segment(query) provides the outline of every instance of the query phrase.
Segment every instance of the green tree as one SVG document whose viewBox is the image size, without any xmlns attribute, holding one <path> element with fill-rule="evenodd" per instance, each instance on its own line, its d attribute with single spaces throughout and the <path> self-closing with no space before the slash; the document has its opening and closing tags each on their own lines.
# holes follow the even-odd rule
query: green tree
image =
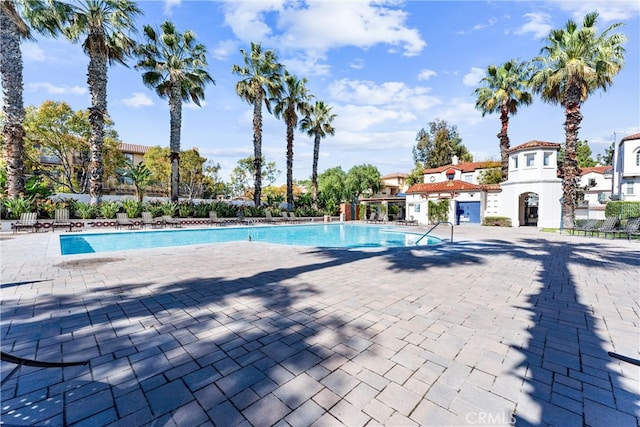
<svg viewBox="0 0 640 427">
<path fill-rule="evenodd" d="M 160 33 L 148 25 L 143 26 L 146 43 L 138 45 L 136 52 L 140 59 L 135 67 L 144 71 L 142 78 L 145 85 L 155 90 L 161 98 L 168 99 L 170 114 L 171 201 L 178 202 L 180 180 L 179 173 L 182 115 L 182 103 L 191 101 L 200 107 L 200 103 L 204 98 L 204 88 L 209 83 L 216 84 L 207 71 L 206 47 L 197 42 L 195 33 L 189 30 L 182 34 L 177 31 L 174 24 L 168 20 L 161 24 Z"/>
<path fill-rule="evenodd" d="M 278 118 L 283 118 L 286 125 L 287 155 L 287 184 L 286 199 L 289 209 L 293 209 L 294 200 L 293 187 L 293 150 L 294 132 L 298 124 L 298 112 L 304 116 L 309 114 L 310 107 L 308 103 L 311 97 L 306 86 L 307 81 L 306 77 L 301 80 L 285 71 L 282 81 L 282 86 L 279 97 L 271 100 L 275 102 L 274 115 Z"/>
<path fill-rule="evenodd" d="M 227 185 L 220 177 L 220 173 L 221 167 L 219 163 L 215 163 L 211 161 L 207 161 L 204 166 L 203 171 L 203 198 L 212 198 L 219 195 L 226 195 L 230 192 Z"/>
<path fill-rule="evenodd" d="M 322 101 L 316 101 L 315 105 L 313 105 L 309 113 L 301 121 L 300 125 L 301 129 L 314 138 L 314 142 L 313 161 L 311 183 L 312 189 L 312 205 L 313 209 L 318 209 L 318 169 L 319 151 L 321 139 L 329 135 L 333 136 L 335 133 L 332 123 L 337 115 L 331 113 L 332 108 L 328 106 Z"/>
<path fill-rule="evenodd" d="M 434 168 L 452 163 L 453 156 L 457 156 L 460 162 L 473 161 L 473 157 L 462 143 L 462 140 L 457 131 L 457 126 L 451 126 L 450 128 L 444 120 L 437 119 L 429 124 L 429 130 L 428 132 L 423 129 L 419 131 L 416 137 L 417 144 L 413 149 L 413 158 L 415 163 L 419 162 L 426 168 Z"/>
<path fill-rule="evenodd" d="M 421 162 L 416 162 L 413 169 L 411 170 L 406 179 L 407 186 L 411 186 L 420 183 L 424 183 L 424 167 Z"/>
<path fill-rule="evenodd" d="M 152 173 L 152 183 L 157 186 L 160 193 L 166 195 L 170 194 L 171 164 L 169 160 L 170 156 L 170 151 L 168 147 L 155 146 L 150 148 L 144 155 L 144 163 Z"/>
<path fill-rule="evenodd" d="M 591 158 L 592 151 L 587 141 L 578 140 L 576 146 L 576 153 L 577 163 L 579 168 L 588 167 L 592 167 L 596 165 L 596 161 Z M 566 155 L 565 148 L 562 146 L 558 154 L 558 163 L 562 169 L 564 163 Z"/>
<path fill-rule="evenodd" d="M 69 40 L 76 43 L 85 36 L 82 46 L 89 59 L 87 77 L 91 100 L 89 119 L 91 124 L 89 176 L 90 183 L 89 190 L 92 205 L 97 205 L 101 198 L 103 186 L 103 150 L 105 131 L 105 122 L 108 116 L 107 103 L 107 64 L 119 63 L 126 65 L 125 60 L 132 53 L 135 42 L 128 34 L 135 32 L 134 17 L 142 12 L 133 1 L 127 0 L 78 0 L 70 4 L 72 9 L 62 31 Z"/>
<path fill-rule="evenodd" d="M 577 155 L 578 130 L 582 120 L 581 107 L 591 93 L 599 89 L 605 90 L 613 84 L 613 77 L 623 68 L 625 51 L 622 46 L 626 40 L 625 35 L 611 32 L 623 24 L 616 23 L 608 27 L 600 34 L 596 34 L 597 11 L 585 15 L 581 28 L 572 19 L 567 22 L 565 28 L 552 30 L 546 39 L 546 44 L 541 51 L 541 55 L 533 59 L 536 69 L 530 82 L 535 93 L 539 93 L 544 101 L 553 104 L 559 104 L 565 109 L 565 157 L 562 168 L 563 204 L 562 222 L 564 227 L 571 229 L 574 225 L 575 210 L 578 194 L 578 183 L 580 176 Z"/>
<path fill-rule="evenodd" d="M 263 159 L 262 150 L 262 102 L 271 114 L 270 98 L 279 98 L 281 75 L 283 68 L 273 50 L 262 51 L 261 44 L 251 43 L 251 50 L 248 54 L 244 49 L 240 49 L 243 58 L 244 66 L 233 64 L 232 73 L 241 77 L 235 88 L 240 98 L 253 106 L 253 136 L 254 154 L 253 159 L 255 163 L 253 168 L 254 174 L 254 201 L 256 206 L 260 206 L 261 201 L 262 175 L 262 163 Z"/>
<path fill-rule="evenodd" d="M 347 191 L 346 184 L 347 174 L 343 171 L 341 167 L 335 167 L 326 170 L 318 176 L 319 197 L 325 206 L 332 204 L 336 205 L 347 200 L 349 196 Z"/>
<path fill-rule="evenodd" d="M 199 151 L 195 148 L 181 152 L 180 171 L 180 183 L 181 193 L 190 199 L 202 197 L 204 181 L 204 166 L 207 160 L 206 158 L 200 156 Z"/>
<path fill-rule="evenodd" d="M 88 186 L 88 174 L 91 127 L 88 110 L 73 111 L 69 105 L 63 102 L 45 101 L 39 108 L 32 107 L 26 108 L 26 115 L 24 123 L 25 135 L 26 161 L 25 165 L 27 172 L 40 174 L 44 178 L 47 185 L 53 185 L 57 191 L 68 191 L 72 193 L 85 193 Z M 117 133 L 113 128 L 113 124 L 108 118 L 105 122 L 104 153 L 104 176 L 109 177 L 115 177 L 116 170 L 124 165 L 124 157 L 118 147 L 119 142 Z"/>
<path fill-rule="evenodd" d="M 489 168 L 484 170 L 479 173 L 478 182 L 479 184 L 484 185 L 499 184 L 503 180 L 502 176 L 502 172 L 501 168 Z"/>
<path fill-rule="evenodd" d="M 353 201 L 364 195 L 368 197 L 372 196 L 380 190 L 381 186 L 381 176 L 377 168 L 369 164 L 355 165 L 347 172 L 346 181 L 346 190 Z"/>
<path fill-rule="evenodd" d="M 9 198 L 14 199 L 25 193 L 24 146 L 24 132 L 23 125 L 25 114 L 23 95 L 23 64 L 20 43 L 21 39 L 32 39 L 31 28 L 43 34 L 54 36 L 59 32 L 60 24 L 69 8 L 65 4 L 57 1 L 23 0 L 2 0 L 0 5 L 0 72 L 2 81 L 4 122 L 2 127 L 2 131 L 6 152 L 6 191 Z"/>
<path fill-rule="evenodd" d="M 480 82 L 482 86 L 474 90 L 477 97 L 475 107 L 482 112 L 483 117 L 488 113 L 500 113 L 501 129 L 497 136 L 500 142 L 502 182 L 508 178 L 508 156 L 507 152 L 510 147 L 510 142 L 508 134 L 509 117 L 516 114 L 520 106 L 531 104 L 533 99 L 531 93 L 526 90 L 531 71 L 530 64 L 512 59 L 499 66 L 491 65 L 487 68 L 485 77 Z"/>
<path fill-rule="evenodd" d="M 602 166 L 607 165 L 611 166 L 613 163 L 613 156 L 615 148 L 615 144 L 613 141 L 609 147 L 605 149 L 605 153 L 603 154 L 598 154 L 596 158 L 596 160 L 597 164 L 604 165 Z"/>
<path fill-rule="evenodd" d="M 152 173 L 150 169 L 142 162 L 136 165 L 129 164 L 127 169 L 126 174 L 133 182 L 135 188 L 138 202 L 143 202 L 144 193 L 146 189 L 151 182 L 152 178 Z"/>
<path fill-rule="evenodd" d="M 238 160 L 237 165 L 232 172 L 230 177 L 231 181 L 230 186 L 234 195 L 244 195 L 250 193 L 249 180 L 251 176 L 255 176 L 255 170 L 254 170 L 256 163 L 252 156 Z M 267 162 L 263 159 L 260 163 L 265 164 L 265 168 L 262 169 L 261 180 L 268 182 L 267 186 L 273 184 L 277 179 L 281 172 L 281 171 L 277 169 L 275 162 Z"/>
</svg>

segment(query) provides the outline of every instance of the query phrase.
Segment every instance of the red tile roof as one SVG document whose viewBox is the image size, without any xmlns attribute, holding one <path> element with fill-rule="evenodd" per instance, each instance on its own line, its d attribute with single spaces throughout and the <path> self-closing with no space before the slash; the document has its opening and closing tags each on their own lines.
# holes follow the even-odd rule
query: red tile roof
<svg viewBox="0 0 640 427">
<path fill-rule="evenodd" d="M 128 153 L 143 154 L 147 152 L 152 147 L 133 144 L 120 143 L 119 146 L 120 151 L 124 153 Z"/>
<path fill-rule="evenodd" d="M 633 134 L 622 138 L 620 142 L 627 141 L 627 140 L 631 140 L 640 139 L 640 133 L 636 133 L 638 134 Z"/>
<path fill-rule="evenodd" d="M 588 167 L 580 168 L 581 170 L 581 175 L 584 175 L 590 173 L 596 173 L 603 174 L 607 171 L 613 169 L 612 166 L 598 166 L 594 167 Z"/>
<path fill-rule="evenodd" d="M 388 174 L 380 177 L 382 178 L 380 179 L 386 179 L 399 177 L 397 178 L 407 178 L 408 176 L 409 175 L 405 173 L 401 173 L 397 172 L 397 173 Z"/>
<path fill-rule="evenodd" d="M 536 140 L 532 140 L 525 143 L 512 148 L 507 151 L 509 153 L 526 149 L 542 147 L 546 147 L 560 149 L 561 145 L 562 144 L 550 142 L 545 142 Z"/>
<path fill-rule="evenodd" d="M 444 193 L 454 191 L 498 191 L 501 189 L 499 185 L 480 185 L 458 180 L 454 180 L 450 181 L 445 181 L 433 183 L 421 183 L 415 184 L 408 189 L 405 193 Z"/>
<path fill-rule="evenodd" d="M 426 169 L 422 172 L 425 174 L 441 173 L 450 168 L 453 168 L 460 171 L 464 173 L 472 172 L 478 169 L 482 169 L 495 168 L 500 167 L 500 162 L 494 161 L 485 161 L 481 162 L 461 162 L 456 165 L 450 164 L 430 169 Z"/>
</svg>

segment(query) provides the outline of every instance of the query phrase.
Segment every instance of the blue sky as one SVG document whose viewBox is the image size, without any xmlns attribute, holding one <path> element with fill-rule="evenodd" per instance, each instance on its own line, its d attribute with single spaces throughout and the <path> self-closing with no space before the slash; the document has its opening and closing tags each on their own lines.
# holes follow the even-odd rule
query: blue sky
<svg viewBox="0 0 640 427">
<path fill-rule="evenodd" d="M 463 143 L 478 161 L 500 158 L 497 134 L 501 125 L 497 115 L 482 116 L 476 109 L 473 92 L 489 64 L 501 64 L 512 58 L 528 60 L 539 54 L 549 30 L 563 27 L 569 18 L 581 22 L 586 13 L 598 10 L 600 30 L 614 22 L 625 23 L 618 31 L 627 35 L 625 66 L 610 89 L 594 93 L 582 107 L 583 120 L 578 138 L 588 141 L 595 155 L 604 151 L 614 139 L 640 132 L 640 1 L 465 1 L 331 0 L 192 1 L 168 0 L 137 2 L 145 14 L 136 20 L 140 31 L 146 23 L 157 27 L 165 20 L 172 20 L 179 31 L 193 30 L 208 50 L 209 71 L 217 83 L 207 87 L 202 109 L 187 103 L 183 111 L 182 149 L 197 147 L 202 155 L 222 166 L 221 177 L 226 180 L 239 159 L 252 155 L 252 108 L 235 94 L 236 76 L 231 73 L 232 64 L 243 64 L 239 48 L 250 49 L 250 42 L 260 42 L 265 49 L 273 49 L 290 72 L 306 79 L 311 93 L 334 108 L 336 135 L 321 142 L 319 172 L 339 165 L 346 171 L 354 165 L 373 164 L 383 175 L 398 172 L 408 173 L 413 167 L 412 150 L 417 132 L 438 118 L 457 128 Z M 90 103 L 86 80 L 87 58 L 80 47 L 61 39 L 47 39 L 39 35 L 35 42 L 23 42 L 25 105 L 39 105 L 47 99 L 67 102 L 75 109 L 87 109 Z M 109 68 L 108 109 L 123 143 L 169 146 L 169 104 L 142 84 L 141 73 L 133 68 L 133 59 L 130 69 L 118 64 Z M 524 108 L 510 120 L 509 134 L 512 147 L 533 139 L 564 143 L 563 107 L 544 103 L 536 96 L 532 105 Z M 286 182 L 286 154 L 285 125 L 264 111 L 263 154 L 282 171 L 277 184 Z M 311 174 L 313 140 L 297 131 L 294 143 L 294 179 L 308 179 Z"/>
</svg>

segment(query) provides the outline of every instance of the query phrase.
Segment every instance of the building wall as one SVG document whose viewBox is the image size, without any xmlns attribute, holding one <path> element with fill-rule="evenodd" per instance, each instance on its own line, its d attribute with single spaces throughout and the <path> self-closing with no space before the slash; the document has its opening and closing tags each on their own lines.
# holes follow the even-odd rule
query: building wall
<svg viewBox="0 0 640 427">
<path fill-rule="evenodd" d="M 619 200 L 630 201 L 640 201 L 640 138 L 621 141 L 617 146 L 614 153 L 613 197 Z"/>
</svg>

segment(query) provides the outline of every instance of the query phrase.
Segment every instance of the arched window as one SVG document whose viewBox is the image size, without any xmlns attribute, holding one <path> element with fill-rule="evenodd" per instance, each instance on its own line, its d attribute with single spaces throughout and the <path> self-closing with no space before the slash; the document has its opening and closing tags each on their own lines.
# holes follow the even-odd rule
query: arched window
<svg viewBox="0 0 640 427">
<path fill-rule="evenodd" d="M 635 164 L 636 166 L 640 166 L 640 150 L 639 148 L 636 152 L 635 159 Z"/>
</svg>

